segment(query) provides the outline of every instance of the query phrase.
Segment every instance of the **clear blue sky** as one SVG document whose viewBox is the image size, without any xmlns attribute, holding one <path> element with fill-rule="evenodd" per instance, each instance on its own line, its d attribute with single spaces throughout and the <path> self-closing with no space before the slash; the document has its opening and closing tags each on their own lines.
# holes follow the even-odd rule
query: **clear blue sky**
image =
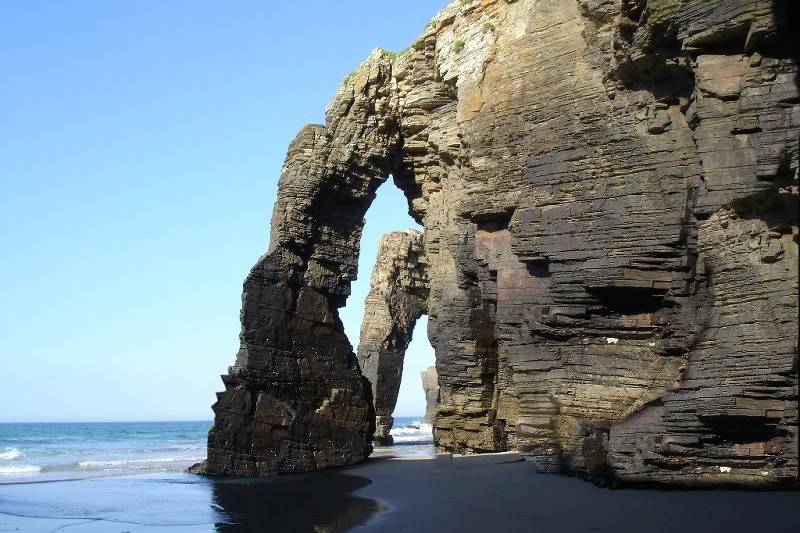
<svg viewBox="0 0 800 533">
<path fill-rule="evenodd" d="M 324 108 L 340 81 L 377 46 L 403 50 L 421 31 L 428 19 L 444 4 L 443 0 L 300 2 L 170 0 L 84 1 L 6 0 L 0 3 L 0 322 L 0 421 L 125 420 L 210 419 L 214 392 L 223 388 L 218 376 L 233 362 L 238 343 L 241 283 L 249 269 L 266 248 L 269 218 L 287 145 L 303 124 L 322 121 Z M 363 244 L 360 278 L 342 317 L 355 345 L 379 233 L 412 226 L 403 196 L 387 182 L 368 215 Z M 396 415 L 417 415 L 425 410 L 417 371 L 434 359 L 421 327 L 416 330 Z"/>
</svg>

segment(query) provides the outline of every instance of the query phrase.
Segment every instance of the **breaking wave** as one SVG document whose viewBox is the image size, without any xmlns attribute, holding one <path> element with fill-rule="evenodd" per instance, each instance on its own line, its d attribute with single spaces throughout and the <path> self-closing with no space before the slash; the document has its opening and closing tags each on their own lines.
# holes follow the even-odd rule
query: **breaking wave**
<svg viewBox="0 0 800 533">
<path fill-rule="evenodd" d="M 38 473 L 42 470 L 40 466 L 23 465 L 16 465 L 14 466 L 0 466 L 0 475 L 10 475 L 29 474 Z"/>
<path fill-rule="evenodd" d="M 184 422 L 144 422 L 0 424 L 0 483 L 4 484 L 30 480 L 43 481 L 87 476 L 153 472 L 177 472 L 205 458 L 207 436 L 210 425 L 208 421 Z"/>
<path fill-rule="evenodd" d="M 395 445 L 413 445 L 432 444 L 433 440 L 432 425 L 428 423 L 415 421 L 391 430 L 390 433 L 393 439 Z"/>
<path fill-rule="evenodd" d="M 199 456 L 197 457 L 161 457 L 138 459 L 121 459 L 101 461 L 82 461 L 78 463 L 79 468 L 84 469 L 110 468 L 119 467 L 127 467 L 135 469 L 146 469 L 152 465 L 171 463 L 191 463 L 205 460 L 206 456 Z"/>
<path fill-rule="evenodd" d="M 6 448 L 6 452 L 0 453 L 0 460 L 9 461 L 16 460 L 22 456 L 21 452 L 15 448 Z"/>
</svg>

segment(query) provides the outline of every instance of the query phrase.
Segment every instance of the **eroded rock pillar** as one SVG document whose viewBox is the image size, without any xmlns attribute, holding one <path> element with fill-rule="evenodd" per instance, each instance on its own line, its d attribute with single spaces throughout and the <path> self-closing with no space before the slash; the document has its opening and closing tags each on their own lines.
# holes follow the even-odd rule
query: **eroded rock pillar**
<svg viewBox="0 0 800 533">
<path fill-rule="evenodd" d="M 245 281 L 242 298 L 240 346 L 235 363 L 223 378 L 225 388 L 214 405 L 215 420 L 208 439 L 208 457 L 205 471 L 216 474 L 263 475 L 316 470 L 360 462 L 370 454 L 374 418 L 369 384 L 364 380 L 338 314 L 350 291 L 350 282 L 355 278 L 364 215 L 378 188 L 391 171 L 399 141 L 390 57 L 377 50 L 340 88 L 327 110 L 326 124 L 305 127 L 290 146 L 279 185 L 278 198 L 273 211 L 270 251 L 257 262 Z"/>
<path fill-rule="evenodd" d="M 425 394 L 426 404 L 426 410 L 424 418 L 424 421 L 428 423 L 433 423 L 436 413 L 436 409 L 439 402 L 439 394 L 438 375 L 435 366 L 432 366 L 421 372 L 422 386 Z"/>
<path fill-rule="evenodd" d="M 372 385 L 376 418 L 375 443 L 381 445 L 392 444 L 392 438 L 389 433 L 393 423 L 392 414 L 396 404 L 402 375 L 404 355 L 411 340 L 414 326 L 418 318 L 426 312 L 428 293 L 427 268 L 423 248 L 423 235 L 419 232 L 410 230 L 403 232 L 393 232 L 385 234 L 381 237 L 376 265 L 372 274 L 370 290 L 365 302 L 365 314 L 361 329 L 358 357 L 363 373 Z"/>
</svg>

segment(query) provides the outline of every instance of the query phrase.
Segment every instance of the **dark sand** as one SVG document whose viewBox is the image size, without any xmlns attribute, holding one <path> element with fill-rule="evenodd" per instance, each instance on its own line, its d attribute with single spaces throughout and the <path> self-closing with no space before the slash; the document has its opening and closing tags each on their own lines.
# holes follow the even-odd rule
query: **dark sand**
<svg viewBox="0 0 800 533">
<path fill-rule="evenodd" d="M 389 509 L 353 532 L 386 532 L 405 531 L 418 533 L 451 531 L 466 532 L 595 532 L 671 533 L 800 532 L 800 491 L 761 492 L 729 490 L 706 490 L 604 489 L 579 479 L 556 475 L 538 474 L 515 454 L 498 454 L 455 458 L 451 461 L 385 461 L 349 469 L 350 474 L 369 476 L 373 483 L 358 491 L 357 495 L 385 502 Z"/>
<path fill-rule="evenodd" d="M 797 512 L 800 508 L 800 491 L 762 492 L 719 490 L 676 491 L 603 489 L 574 478 L 538 474 L 514 453 L 432 460 L 399 460 L 376 458 L 363 465 L 335 471 L 262 480 L 213 479 L 183 474 L 141 475 L 40 483 L 0 485 L 0 531 L 45 532 L 207 532 L 342 532 L 550 532 L 595 531 L 618 532 L 799 532 Z"/>
</svg>

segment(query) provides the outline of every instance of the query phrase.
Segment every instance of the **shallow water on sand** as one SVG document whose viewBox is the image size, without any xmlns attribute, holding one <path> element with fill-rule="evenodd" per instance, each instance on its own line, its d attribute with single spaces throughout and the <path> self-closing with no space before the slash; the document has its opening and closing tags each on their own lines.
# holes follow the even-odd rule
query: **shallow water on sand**
<svg viewBox="0 0 800 533">
<path fill-rule="evenodd" d="M 371 484 L 367 478 L 334 471 L 269 479 L 231 479 L 196 476 L 180 473 L 189 465 L 204 460 L 208 422 L 152 423 L 18 424 L 0 424 L 0 531 L 47 532 L 66 527 L 81 532 L 108 531 L 324 531 L 332 533 L 349 529 L 365 522 L 381 508 L 373 499 L 354 496 L 354 492 Z M 430 425 L 422 424 L 419 417 L 397 417 L 393 431 L 397 446 L 376 448 L 374 456 L 424 458 L 434 455 Z"/>
<path fill-rule="evenodd" d="M 537 473 L 515 453 L 460 457 L 442 455 L 432 460 L 408 461 L 374 458 L 358 466 L 324 472 L 265 479 L 231 479 L 167 473 L 0 485 L 0 531 L 47 532 L 57 531 L 96 532 L 301 532 L 321 533 L 394 531 L 483 533 L 490 531 L 517 533 L 568 531 L 601 531 L 611 533 L 731 533 L 761 531 L 796 533 L 796 511 L 800 506 L 800 491 L 759 492 L 722 490 L 671 491 L 640 489 L 607 490 L 578 479 Z"/>
<path fill-rule="evenodd" d="M 240 479 L 216 478 L 174 473 L 135 475 L 90 479 L 9 484 L 0 486 L 0 531 L 49 532 L 61 528 L 84 532 L 107 531 L 164 531 L 229 532 L 252 531 L 324 531 L 333 533 L 347 530 L 365 522 L 381 508 L 375 500 L 352 496 L 353 492 L 368 485 L 370 481 L 363 477 L 334 472 L 265 479 Z"/>
</svg>

